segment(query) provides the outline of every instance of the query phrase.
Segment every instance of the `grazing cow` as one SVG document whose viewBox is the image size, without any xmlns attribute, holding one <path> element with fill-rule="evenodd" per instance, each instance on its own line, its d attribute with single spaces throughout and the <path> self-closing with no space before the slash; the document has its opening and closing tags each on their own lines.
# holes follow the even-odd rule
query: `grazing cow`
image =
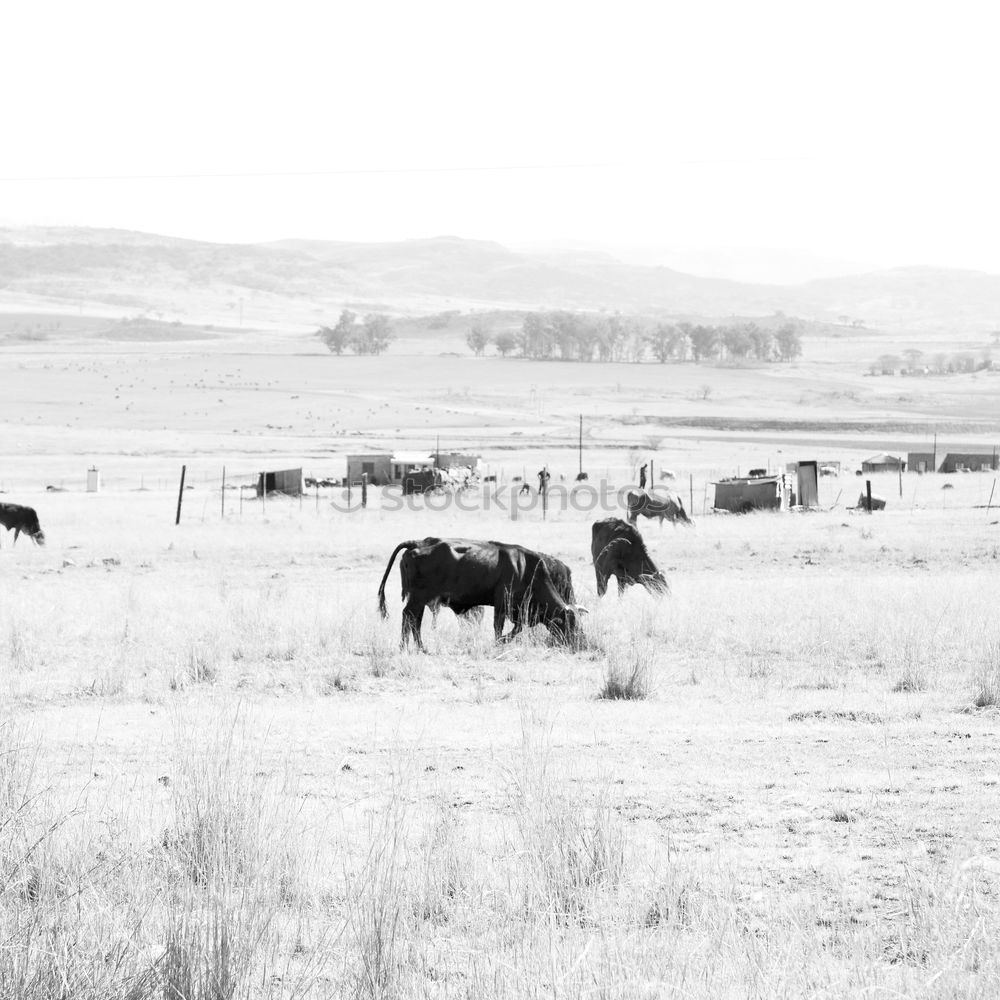
<svg viewBox="0 0 1000 1000">
<path fill-rule="evenodd" d="M 577 474 L 575 478 L 576 482 L 588 481 L 589 477 L 587 472 L 582 471 Z"/>
<path fill-rule="evenodd" d="M 556 557 L 507 543 L 491 541 L 486 544 L 522 549 L 525 552 L 540 557 L 549 573 L 556 591 L 567 605 L 576 606 L 576 601 L 572 581 L 571 571 L 567 565 Z M 465 610 L 452 608 L 458 616 L 480 622 L 483 615 L 483 606 L 476 606 Z M 427 607 L 431 611 L 434 623 L 442 606 L 446 606 L 441 600 L 435 599 L 428 603 Z M 482 544 L 467 539 L 449 539 L 452 544 Z M 437 540 L 429 537 L 425 542 L 432 542 Z"/>
<path fill-rule="evenodd" d="M 45 536 L 41 529 L 36 512 L 33 508 L 16 504 L 0 503 L 0 522 L 6 529 L 14 531 L 14 545 L 22 531 L 38 545 L 45 545 Z"/>
<path fill-rule="evenodd" d="M 494 610 L 494 628 L 497 641 L 508 641 L 518 635 L 525 625 L 544 624 L 552 634 L 565 641 L 576 642 L 580 634 L 578 615 L 586 611 L 564 600 L 550 573 L 544 555 L 521 546 L 491 541 L 429 538 L 401 542 L 391 554 L 378 591 L 380 614 L 387 616 L 384 591 L 387 578 L 397 554 L 403 550 L 400 562 L 402 596 L 405 601 L 402 617 L 401 648 L 413 637 L 419 650 L 426 652 L 420 632 L 424 609 L 430 605 L 447 606 L 460 616 L 479 606 L 492 606 Z M 505 637 L 502 630 L 508 616 L 513 623 L 514 629 Z"/>
<path fill-rule="evenodd" d="M 525 482 L 520 488 L 518 492 L 518 496 L 523 495 L 531 495 L 531 488 L 529 484 Z"/>
<path fill-rule="evenodd" d="M 628 522 L 635 526 L 639 514 L 649 519 L 658 518 L 661 526 L 664 519 L 668 519 L 675 524 L 679 522 L 689 525 L 693 524 L 684 510 L 682 501 L 678 495 L 667 496 L 663 498 L 651 496 L 644 491 L 629 491 L 627 495 Z"/>
<path fill-rule="evenodd" d="M 618 518 L 607 518 L 594 523 L 592 527 L 592 543 L 591 548 L 599 597 L 605 594 L 610 576 L 617 578 L 619 595 L 629 586 L 640 583 L 653 595 L 669 594 L 670 590 L 668 582 L 652 560 L 637 528 Z"/>
</svg>

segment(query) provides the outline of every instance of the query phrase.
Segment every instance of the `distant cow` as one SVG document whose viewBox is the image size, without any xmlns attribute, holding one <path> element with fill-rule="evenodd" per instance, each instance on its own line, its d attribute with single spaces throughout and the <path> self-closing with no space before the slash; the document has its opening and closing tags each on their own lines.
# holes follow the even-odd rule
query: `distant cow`
<svg viewBox="0 0 1000 1000">
<path fill-rule="evenodd" d="M 689 525 L 692 523 L 685 511 L 680 496 L 672 495 L 663 498 L 651 496 L 644 491 L 629 491 L 626 498 L 627 502 L 627 515 L 629 523 L 635 525 L 639 515 L 648 518 L 658 518 L 661 525 L 665 518 L 675 524 L 679 522 Z"/>
<path fill-rule="evenodd" d="M 578 615 L 586 610 L 567 603 L 560 594 L 541 554 L 517 545 L 496 542 L 429 538 L 401 542 L 391 554 L 378 591 L 380 614 L 387 616 L 384 591 L 387 578 L 397 554 L 402 550 L 400 570 L 404 607 L 402 617 L 401 648 L 413 637 L 419 650 L 425 651 L 420 632 L 424 609 L 430 605 L 448 606 L 460 616 L 479 606 L 492 606 L 494 610 L 494 628 L 497 641 L 508 641 L 518 635 L 525 625 L 544 624 L 552 634 L 564 641 L 575 642 L 580 636 Z M 503 628 L 508 616 L 515 626 L 508 635 L 503 636 Z"/>
<path fill-rule="evenodd" d="M 604 596 L 611 575 L 617 578 L 619 595 L 629 586 L 640 583 L 653 595 L 669 594 L 669 584 L 651 559 L 639 531 L 633 526 L 618 518 L 607 518 L 594 523 L 592 527 L 592 543 L 591 548 L 596 577 L 598 596 Z"/>
<path fill-rule="evenodd" d="M 580 482 L 589 480 L 588 472 L 580 471 L 575 478 L 575 481 Z"/>
<path fill-rule="evenodd" d="M 14 531 L 14 545 L 22 531 L 38 545 L 44 545 L 45 538 L 40 526 L 36 511 L 30 507 L 16 504 L 0 503 L 0 522 L 6 529 Z"/>
</svg>

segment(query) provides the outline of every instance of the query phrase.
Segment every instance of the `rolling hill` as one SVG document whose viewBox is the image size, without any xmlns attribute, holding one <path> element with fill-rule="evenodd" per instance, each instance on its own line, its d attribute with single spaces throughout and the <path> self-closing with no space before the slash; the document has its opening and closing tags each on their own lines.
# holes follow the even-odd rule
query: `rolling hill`
<svg viewBox="0 0 1000 1000">
<path fill-rule="evenodd" d="M 30 227 L 0 229 L 0 306 L 5 308 L 122 313 L 144 311 L 189 321 L 232 322 L 243 309 L 255 324 L 314 325 L 345 307 L 417 312 L 480 308 L 558 308 L 592 310 L 653 311 L 688 317 L 765 316 L 779 311 L 823 322 L 859 322 L 891 330 L 921 330 L 963 336 L 988 332 L 1000 325 L 1000 276 L 971 271 L 909 267 L 786 285 L 753 284 L 688 274 L 665 267 L 625 264 L 609 254 L 582 250 L 519 254 L 497 243 L 448 236 L 391 243 L 363 243 L 290 239 L 264 244 L 222 244 L 107 229 Z"/>
</svg>

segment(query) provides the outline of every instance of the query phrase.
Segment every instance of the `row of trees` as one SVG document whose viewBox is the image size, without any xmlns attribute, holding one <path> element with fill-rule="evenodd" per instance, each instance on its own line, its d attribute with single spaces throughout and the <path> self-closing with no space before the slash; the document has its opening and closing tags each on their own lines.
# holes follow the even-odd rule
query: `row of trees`
<svg viewBox="0 0 1000 1000">
<path fill-rule="evenodd" d="M 993 363 L 990 348 L 983 348 L 978 355 L 970 351 L 949 354 L 941 352 L 928 355 L 916 348 L 910 348 L 903 351 L 901 356 L 890 354 L 881 355 L 869 365 L 869 372 L 874 375 L 881 374 L 893 375 L 897 373 L 910 375 L 971 373 L 992 368 Z"/>
<path fill-rule="evenodd" d="M 484 355 L 491 344 L 502 358 L 514 355 L 536 360 L 553 359 L 577 361 L 642 362 L 650 358 L 662 363 L 670 362 L 727 360 L 790 361 L 802 354 L 801 337 L 796 324 L 788 322 L 774 330 L 749 322 L 725 325 L 660 322 L 639 316 L 599 316 L 561 311 L 527 313 L 519 330 L 504 330 L 493 334 L 482 324 L 473 325 L 466 338 L 469 348 L 478 356 Z M 322 326 L 316 334 L 333 354 L 341 355 L 348 351 L 361 355 L 379 355 L 386 350 L 394 337 L 389 316 L 377 312 L 360 319 L 353 311 L 344 308 L 335 326 Z"/>
<path fill-rule="evenodd" d="M 785 323 L 775 331 L 747 322 L 726 326 L 655 322 L 642 317 L 583 315 L 561 310 L 526 314 L 520 331 L 502 331 L 494 335 L 480 325 L 473 326 L 466 338 L 468 346 L 478 356 L 482 356 L 491 343 L 503 358 L 515 353 L 525 358 L 582 361 L 623 361 L 642 362 L 650 356 L 660 363 L 685 361 L 728 360 L 790 361 L 802 354 L 801 336 L 795 323 Z"/>
<path fill-rule="evenodd" d="M 348 349 L 359 355 L 378 355 L 384 352 L 394 337 L 391 327 L 390 317 L 384 314 L 368 314 L 360 323 L 356 314 L 344 308 L 335 327 L 321 327 L 316 334 L 334 354 L 341 355 Z"/>
</svg>

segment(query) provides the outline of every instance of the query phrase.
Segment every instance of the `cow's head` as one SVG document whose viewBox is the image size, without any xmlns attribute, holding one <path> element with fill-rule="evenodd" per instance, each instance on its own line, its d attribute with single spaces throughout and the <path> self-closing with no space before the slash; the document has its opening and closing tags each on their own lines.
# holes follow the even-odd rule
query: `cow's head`
<svg viewBox="0 0 1000 1000">
<path fill-rule="evenodd" d="M 581 617 L 588 613 L 586 608 L 579 605 L 570 605 L 564 604 L 559 608 L 552 608 L 545 619 L 545 624 L 551 634 L 561 642 L 577 647 L 583 641 L 583 633 L 581 625 Z"/>
<path fill-rule="evenodd" d="M 38 530 L 31 534 L 31 536 L 34 542 L 43 547 L 45 543 L 45 536 L 43 531 L 39 528 Z"/>
</svg>

